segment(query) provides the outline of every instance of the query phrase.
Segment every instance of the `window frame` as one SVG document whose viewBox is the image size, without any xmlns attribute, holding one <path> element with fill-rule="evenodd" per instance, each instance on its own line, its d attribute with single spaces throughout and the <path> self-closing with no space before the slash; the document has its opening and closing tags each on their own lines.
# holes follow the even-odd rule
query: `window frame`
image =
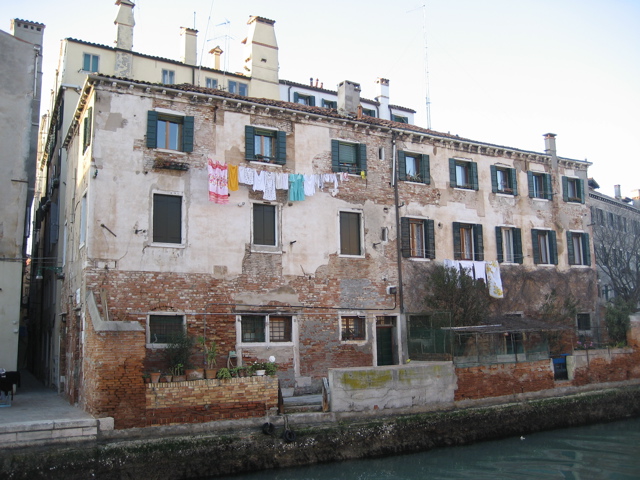
<svg viewBox="0 0 640 480">
<path fill-rule="evenodd" d="M 183 193 L 152 190 L 151 209 L 151 245 L 156 246 L 179 248 L 184 247 L 186 243 L 185 214 L 185 198 Z M 180 209 L 179 219 L 171 218 L 170 225 L 162 228 L 168 230 L 170 227 L 175 236 L 176 225 L 179 224 L 180 236 L 179 241 L 162 241 L 170 238 L 172 236 L 164 232 L 160 233 L 156 232 L 157 228 L 156 225 L 160 219 L 156 216 L 159 205 L 157 203 L 161 198 L 172 197 L 179 199 Z M 170 211 L 165 213 L 165 217 L 174 214 Z M 168 207 L 176 208 L 175 203 Z"/>
<path fill-rule="evenodd" d="M 294 103 L 310 106 L 314 106 L 316 105 L 315 96 L 310 94 L 306 94 L 298 92 L 294 92 Z"/>
<path fill-rule="evenodd" d="M 89 107 L 86 112 L 85 116 L 83 120 L 83 127 L 82 150 L 83 155 L 91 144 L 92 134 L 93 108 L 93 107 Z"/>
<path fill-rule="evenodd" d="M 251 215 L 251 245 L 252 251 L 258 252 L 277 253 L 281 253 L 280 230 L 280 210 L 277 204 L 265 202 L 252 202 Z M 260 233 L 258 229 L 256 220 L 257 218 L 258 212 L 266 212 L 268 210 L 272 211 L 273 225 L 272 223 L 273 230 L 272 234 L 274 243 L 256 243 L 256 235 Z M 266 216 L 263 214 L 263 224 L 266 224 L 264 217 Z M 265 230 L 266 229 L 261 228 L 263 235 Z"/>
<path fill-rule="evenodd" d="M 217 78 L 209 77 L 205 77 L 205 88 L 216 89 L 218 89 L 218 80 Z"/>
<path fill-rule="evenodd" d="M 249 84 L 242 82 L 233 80 L 229 80 L 228 83 L 227 92 L 235 94 L 242 96 L 248 96 L 248 92 Z"/>
<path fill-rule="evenodd" d="M 499 263 L 518 264 L 522 264 L 523 262 L 522 237 L 520 228 L 509 226 L 495 226 L 497 254 L 497 260 Z M 511 236 L 511 246 L 513 251 L 511 260 L 509 259 L 507 250 L 504 246 L 508 243 L 505 238 L 505 234 L 508 230 Z"/>
<path fill-rule="evenodd" d="M 174 85 L 175 83 L 175 70 L 167 69 L 162 68 L 161 79 L 161 83 L 165 85 Z"/>
<path fill-rule="evenodd" d="M 434 220 L 412 217 L 402 217 L 400 226 L 401 234 L 401 250 L 403 258 L 420 259 L 435 259 L 435 231 Z M 415 233 L 422 233 L 422 252 L 419 252 L 416 247 Z"/>
<path fill-rule="evenodd" d="M 156 342 L 158 343 L 152 341 L 152 317 L 168 317 L 179 318 L 181 319 L 182 333 L 186 332 L 186 317 L 183 313 L 171 312 L 155 312 L 147 314 L 146 331 L 145 333 L 146 337 L 146 348 L 166 348 L 170 342 Z M 166 340 L 170 340 L 167 337 Z M 167 335 L 172 335 L 170 334 L 164 334 Z"/>
<path fill-rule="evenodd" d="M 453 222 L 453 234 L 454 260 L 479 261 L 484 261 L 484 246 L 482 224 L 474 224 L 463 222 Z M 471 243 L 471 251 L 466 253 L 470 253 L 470 258 L 466 258 L 465 253 L 463 250 L 468 243 Z M 469 236 L 463 240 L 463 235 L 464 231 L 469 231 Z"/>
<path fill-rule="evenodd" d="M 450 184 L 452 188 L 457 188 L 467 190 L 479 190 L 477 162 L 475 162 L 469 159 L 453 158 L 449 158 L 450 180 Z M 458 180 L 458 168 L 463 168 L 468 178 L 468 183 L 461 184 Z"/>
<path fill-rule="evenodd" d="M 363 106 L 362 110 L 362 114 L 365 116 L 371 117 L 373 118 L 377 118 L 376 111 L 375 109 L 364 108 Z"/>
<path fill-rule="evenodd" d="M 147 148 L 154 149 L 161 151 L 192 153 L 194 145 L 194 117 L 186 115 L 180 112 L 161 109 L 147 111 L 147 136 L 146 140 Z M 163 146 L 158 146 L 159 136 L 159 122 L 168 122 L 178 124 L 178 129 L 177 150 L 167 148 L 167 143 Z"/>
<path fill-rule="evenodd" d="M 251 162 L 258 162 L 279 165 L 286 165 L 286 132 L 279 130 L 259 126 L 245 125 L 245 160 Z M 272 146 L 273 154 L 269 157 L 256 153 L 256 137 L 272 138 Z"/>
<path fill-rule="evenodd" d="M 580 332 L 589 332 L 592 330 L 591 319 L 591 313 L 586 312 L 576 313 L 576 329 Z M 584 320 L 585 316 L 588 321 L 588 328 L 580 328 L 585 326 L 584 324 Z"/>
<path fill-rule="evenodd" d="M 551 200 L 552 196 L 551 187 L 551 177 L 549 173 L 532 171 L 527 171 L 529 197 L 532 198 L 544 200 Z"/>
<path fill-rule="evenodd" d="M 354 257 L 361 258 L 365 256 L 364 247 L 364 216 L 362 210 L 340 210 L 338 213 L 338 235 L 339 257 Z M 358 253 L 352 253 L 356 250 L 351 251 L 353 241 L 350 240 L 343 246 L 343 240 L 347 234 L 351 239 L 354 233 L 352 225 L 348 225 L 353 221 L 347 219 L 355 218 L 350 215 L 356 215 L 358 224 L 356 228 L 357 232 L 358 246 L 357 244 Z M 349 229 L 349 231 L 343 231 L 343 225 L 345 229 Z"/>
<path fill-rule="evenodd" d="M 429 155 L 416 153 L 405 151 L 398 151 L 398 176 L 399 180 L 404 181 L 414 182 L 427 184 L 431 184 L 430 167 L 430 162 Z M 416 170 L 418 173 L 414 175 L 409 175 L 407 171 L 407 158 L 414 158 L 416 163 Z"/>
<path fill-rule="evenodd" d="M 563 198 L 564 201 L 570 203 L 578 203 L 585 204 L 585 195 L 584 182 L 581 178 L 577 177 L 562 176 Z"/>
<path fill-rule="evenodd" d="M 251 347 L 259 346 L 263 347 L 293 346 L 297 337 L 296 326 L 296 319 L 294 315 L 244 313 L 236 316 L 237 332 L 236 330 L 237 341 L 240 346 Z M 256 341 L 245 340 L 244 320 L 250 319 L 257 320 L 262 319 L 262 330 L 261 334 Z M 273 320 L 284 320 L 289 322 L 284 324 L 284 331 L 285 339 L 288 335 L 288 340 L 274 340 L 272 328 L 272 323 L 277 323 Z"/>
<path fill-rule="evenodd" d="M 321 106 L 324 108 L 336 109 L 337 111 L 337 101 L 333 100 L 330 100 L 322 98 L 321 101 Z"/>
<path fill-rule="evenodd" d="M 499 166 L 497 165 L 491 165 L 490 168 L 492 188 L 492 192 L 507 195 L 518 196 L 517 179 L 517 173 L 515 168 Z M 503 180 L 502 182 L 500 181 L 502 176 Z"/>
<path fill-rule="evenodd" d="M 539 265 L 558 265 L 557 242 L 556 232 L 554 230 L 544 229 L 531 229 L 532 237 L 532 247 L 534 264 Z M 544 249 L 540 244 L 540 240 L 543 235 L 545 240 Z M 544 255 L 548 256 L 548 262 L 543 262 L 544 258 L 543 257 Z"/>
<path fill-rule="evenodd" d="M 366 144 L 353 142 L 339 139 L 332 139 L 331 142 L 332 168 L 332 172 L 345 172 L 356 175 L 367 171 L 367 153 Z M 343 161 L 345 157 L 341 157 L 341 146 L 353 146 L 354 150 L 355 159 L 354 163 Z M 353 168 L 349 166 L 353 164 Z"/>
<path fill-rule="evenodd" d="M 407 116 L 392 114 L 392 121 L 400 123 L 408 124 L 409 122 L 409 117 Z"/>
<path fill-rule="evenodd" d="M 589 234 L 585 232 L 573 231 L 567 231 L 567 243 L 568 263 L 572 266 L 591 266 L 591 260 L 589 238 Z"/>
<path fill-rule="evenodd" d="M 363 315 L 340 315 L 340 330 L 339 328 L 340 341 L 344 343 L 359 343 L 367 341 L 367 328 L 366 317 Z M 355 333 L 350 334 L 350 330 Z M 349 327 L 353 324 L 353 328 Z"/>
<path fill-rule="evenodd" d="M 81 70 L 85 72 L 98 73 L 99 71 L 100 56 L 98 55 L 86 52 L 83 52 L 83 61 Z M 87 65 L 87 58 L 89 65 L 89 69 L 85 68 Z"/>
</svg>

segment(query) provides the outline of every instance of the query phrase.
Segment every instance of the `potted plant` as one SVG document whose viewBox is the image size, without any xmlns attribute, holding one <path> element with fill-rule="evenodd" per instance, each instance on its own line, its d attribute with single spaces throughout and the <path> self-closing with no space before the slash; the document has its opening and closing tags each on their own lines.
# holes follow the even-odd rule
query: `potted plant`
<svg viewBox="0 0 640 480">
<path fill-rule="evenodd" d="M 205 373 L 206 378 L 211 379 L 216 378 L 217 373 L 216 369 L 217 359 L 217 354 L 218 348 L 217 343 L 213 339 L 207 346 L 206 340 L 204 336 L 198 337 L 198 342 L 201 346 L 204 356 L 206 364 Z"/>
<path fill-rule="evenodd" d="M 173 377 L 173 381 L 183 381 L 187 378 L 180 378 L 180 377 L 184 376 L 184 369 L 189 366 L 189 362 L 194 343 L 192 338 L 184 332 L 171 336 L 164 353 L 170 372 Z M 174 378 L 179 377 L 179 379 Z"/>
<path fill-rule="evenodd" d="M 275 359 L 272 355 L 267 362 L 255 362 L 251 365 L 250 370 L 254 375 L 261 376 L 267 375 L 271 376 L 276 374 L 278 366 L 275 362 Z"/>
<path fill-rule="evenodd" d="M 218 370 L 217 374 L 217 378 L 220 379 L 228 379 L 232 378 L 231 372 L 230 369 L 225 367 Z"/>
<path fill-rule="evenodd" d="M 171 369 L 171 373 L 173 377 L 173 381 L 176 382 L 181 381 L 185 381 L 186 377 L 185 373 L 184 366 L 183 364 L 175 364 Z"/>
</svg>

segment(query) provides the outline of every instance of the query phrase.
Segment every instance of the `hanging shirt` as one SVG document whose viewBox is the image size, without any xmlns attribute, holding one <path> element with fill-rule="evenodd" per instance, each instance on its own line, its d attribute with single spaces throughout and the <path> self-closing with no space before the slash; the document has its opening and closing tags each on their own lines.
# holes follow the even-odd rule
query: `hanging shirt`
<svg viewBox="0 0 640 480">
<path fill-rule="evenodd" d="M 261 171 L 257 171 L 254 173 L 253 190 L 256 191 L 264 191 L 265 187 L 265 173 L 267 172 Z"/>
<path fill-rule="evenodd" d="M 276 200 L 276 174 L 272 172 L 263 172 L 264 176 L 264 192 L 263 199 L 270 201 Z"/>
<path fill-rule="evenodd" d="M 303 176 L 304 180 L 304 192 L 305 196 L 312 196 L 315 194 L 316 188 L 316 175 L 305 175 Z"/>
<path fill-rule="evenodd" d="M 228 191 L 237 191 L 239 188 L 238 166 L 234 165 L 228 165 Z"/>
<path fill-rule="evenodd" d="M 255 171 L 251 168 L 243 166 L 239 166 L 238 171 L 239 183 L 252 186 L 254 183 L 254 177 Z"/>
<path fill-rule="evenodd" d="M 289 174 L 285 173 L 277 173 L 276 176 L 276 189 L 284 190 L 288 190 L 289 188 Z"/>
</svg>

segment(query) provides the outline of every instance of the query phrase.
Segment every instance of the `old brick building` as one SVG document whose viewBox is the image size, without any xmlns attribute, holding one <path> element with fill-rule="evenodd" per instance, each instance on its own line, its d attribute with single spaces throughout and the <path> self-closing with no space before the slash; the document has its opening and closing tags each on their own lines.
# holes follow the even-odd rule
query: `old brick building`
<svg viewBox="0 0 640 480">
<path fill-rule="evenodd" d="M 585 199 L 587 162 L 557 157 L 554 134 L 546 134 L 546 153 L 536 153 L 469 140 L 397 122 L 363 116 L 357 110 L 358 89 L 349 81 L 339 86 L 338 111 L 281 101 L 251 98 L 190 85 L 167 86 L 89 74 L 63 147 L 68 151 L 67 197 L 60 221 L 65 227 L 64 277 L 61 304 L 65 317 L 65 393 L 98 415 L 137 416 L 136 398 L 144 400 L 142 372 L 162 364 L 163 339 L 167 332 L 183 330 L 218 341 L 220 367 L 234 351 L 240 364 L 276 356 L 282 387 L 298 393 L 318 391 L 328 368 L 398 364 L 407 361 L 407 320 L 424 312 L 425 276 L 431 266 L 446 261 L 498 262 L 503 292 L 494 307 L 494 313 L 535 317 L 550 292 L 575 298 L 581 314 L 593 314 L 596 287 Z"/>
</svg>

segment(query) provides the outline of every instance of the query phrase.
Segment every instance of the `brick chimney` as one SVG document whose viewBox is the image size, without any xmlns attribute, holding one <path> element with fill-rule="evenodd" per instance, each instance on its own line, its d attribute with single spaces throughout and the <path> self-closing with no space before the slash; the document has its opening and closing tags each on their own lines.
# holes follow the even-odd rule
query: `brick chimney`
<svg viewBox="0 0 640 480">
<path fill-rule="evenodd" d="M 198 31 L 187 27 L 181 27 L 181 48 L 182 54 L 181 61 L 186 64 L 191 65 L 197 65 L 197 35 Z"/>
<path fill-rule="evenodd" d="M 339 84 L 337 89 L 338 97 L 337 102 L 338 112 L 341 114 L 347 114 L 356 115 L 360 104 L 360 95 L 361 89 L 360 84 L 346 80 Z"/>
</svg>

